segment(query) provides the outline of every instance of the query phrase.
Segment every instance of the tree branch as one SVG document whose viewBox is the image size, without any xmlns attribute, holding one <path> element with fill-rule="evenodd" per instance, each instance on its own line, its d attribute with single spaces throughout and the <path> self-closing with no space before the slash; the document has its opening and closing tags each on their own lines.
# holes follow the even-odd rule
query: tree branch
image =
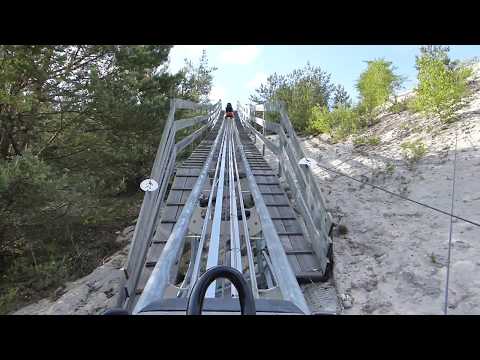
<svg viewBox="0 0 480 360">
<path fill-rule="evenodd" d="M 37 156 L 40 156 L 43 151 L 45 151 L 50 145 L 64 129 L 61 127 L 48 141 L 46 145 L 37 153 Z"/>
<path fill-rule="evenodd" d="M 88 150 L 89 147 L 86 147 L 82 149 L 69 154 L 56 157 L 47 158 L 44 160 L 55 160 L 64 158 L 69 157 L 74 155 L 85 151 Z"/>
</svg>

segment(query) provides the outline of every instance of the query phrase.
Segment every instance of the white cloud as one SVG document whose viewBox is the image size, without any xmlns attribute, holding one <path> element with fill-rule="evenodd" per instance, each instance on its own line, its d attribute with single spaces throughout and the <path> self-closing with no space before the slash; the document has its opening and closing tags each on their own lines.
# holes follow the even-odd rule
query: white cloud
<svg viewBox="0 0 480 360">
<path fill-rule="evenodd" d="M 225 64 L 229 64 L 244 65 L 254 62 L 260 53 L 261 47 L 254 45 L 242 45 L 240 46 L 234 46 L 224 51 L 219 55 L 219 59 L 221 63 Z"/>
<path fill-rule="evenodd" d="M 187 58 L 195 62 L 199 59 L 204 49 L 208 49 L 209 45 L 175 45 L 171 50 L 169 56 L 170 61 L 169 72 L 173 74 L 179 71 L 183 67 L 184 63 L 184 59 Z"/>
<path fill-rule="evenodd" d="M 226 92 L 224 88 L 220 86 L 213 86 L 211 91 L 209 97 L 212 102 L 217 102 L 218 100 L 222 100 L 222 103 L 226 103 Z"/>
<path fill-rule="evenodd" d="M 262 72 L 257 72 L 253 78 L 249 81 L 247 82 L 246 87 L 250 90 L 254 90 L 259 87 L 262 83 L 266 83 L 268 76 L 268 75 Z"/>
</svg>

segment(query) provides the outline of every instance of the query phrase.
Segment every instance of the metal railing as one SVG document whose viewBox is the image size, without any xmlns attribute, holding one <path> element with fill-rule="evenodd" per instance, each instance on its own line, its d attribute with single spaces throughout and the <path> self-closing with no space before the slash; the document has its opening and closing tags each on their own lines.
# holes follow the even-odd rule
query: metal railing
<svg viewBox="0 0 480 360">
<path fill-rule="evenodd" d="M 222 122 L 219 133 L 211 147 L 209 154 L 187 199 L 179 216 L 177 219 L 160 256 L 146 284 L 140 297 L 134 306 L 133 313 L 136 314 L 153 301 L 163 299 L 165 293 L 168 287 L 171 286 L 172 275 L 181 255 L 186 235 L 188 231 L 188 227 L 202 190 L 208 179 L 209 170 L 213 162 L 215 153 L 220 143 L 221 135 L 224 130 L 224 123 Z"/>
<path fill-rule="evenodd" d="M 203 135 L 209 129 L 214 127 L 222 109 L 220 101 L 213 105 L 198 104 L 190 101 L 179 99 L 171 99 L 169 113 L 153 165 L 150 177 L 158 183 L 158 188 L 153 191 L 146 191 L 136 225 L 126 264 L 124 268 L 125 278 L 117 303 L 118 307 L 130 308 L 129 300 L 134 299 L 136 287 L 143 268 L 148 249 L 158 222 L 160 208 L 162 207 L 169 180 L 173 173 L 177 157 L 185 148 Z M 175 112 L 180 109 L 199 110 L 205 114 L 185 119 L 175 120 Z M 204 125 L 193 132 L 176 143 L 176 135 L 178 131 L 197 125 Z"/>
<path fill-rule="evenodd" d="M 306 314 L 310 313 L 309 309 L 283 247 L 282 243 L 276 229 L 259 188 L 257 184 L 242 145 L 239 134 L 235 127 L 235 135 L 238 141 L 238 145 L 240 148 L 240 155 L 244 168 L 250 191 L 253 197 L 261 222 L 262 230 L 273 265 L 274 276 L 277 280 L 277 284 L 284 299 L 292 302 Z"/>
<path fill-rule="evenodd" d="M 280 116 L 280 123 L 275 123 L 255 116 L 256 109 L 255 105 L 237 106 L 240 119 L 246 128 L 264 143 L 267 148 L 278 158 L 279 172 L 284 175 L 289 186 L 299 211 L 305 223 L 305 231 L 314 251 L 320 262 L 321 272 L 328 277 L 332 264 L 332 246 L 331 231 L 333 227 L 332 217 L 326 208 L 325 200 L 312 172 L 309 166 L 309 162 L 301 147 L 287 113 L 283 102 L 265 103 L 260 111 L 277 112 Z M 278 135 L 278 144 L 268 139 L 264 133 L 272 132 Z M 254 125 L 260 126 L 263 131 L 258 131 Z"/>
</svg>

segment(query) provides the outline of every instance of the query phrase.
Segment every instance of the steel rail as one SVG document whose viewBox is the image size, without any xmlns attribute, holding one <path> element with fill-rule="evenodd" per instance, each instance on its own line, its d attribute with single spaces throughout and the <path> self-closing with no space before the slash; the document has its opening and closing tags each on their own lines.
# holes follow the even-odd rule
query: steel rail
<svg viewBox="0 0 480 360">
<path fill-rule="evenodd" d="M 199 250 L 199 242 L 198 238 L 190 238 L 190 260 L 188 268 L 179 290 L 177 293 L 177 297 L 181 297 L 188 289 L 187 284 L 189 284 L 189 279 L 190 279 L 193 268 L 194 259 L 196 258 L 196 255 Z M 189 236 L 185 236 L 186 239 Z"/>
<path fill-rule="evenodd" d="M 234 152 L 233 160 L 234 164 L 235 171 L 237 179 L 237 187 L 239 195 L 240 210 L 241 210 L 243 228 L 244 232 L 244 240 L 246 245 L 248 262 L 249 273 L 253 294 L 255 298 L 259 297 L 257 280 L 256 277 L 255 266 L 253 256 L 253 252 L 251 247 L 250 238 L 244 205 L 243 194 L 238 168 L 237 157 L 236 152 Z"/>
<path fill-rule="evenodd" d="M 187 294 L 189 297 L 193 286 L 198 279 L 201 262 L 208 224 L 210 223 L 211 211 L 213 199 L 213 194 L 218 183 L 217 179 L 220 164 L 220 160 L 216 162 L 214 177 L 213 176 L 212 186 L 209 192 L 209 197 L 204 220 L 202 227 L 201 235 L 195 238 L 196 242 L 196 250 L 194 255 L 192 250 L 192 257 L 186 274 L 181 286 L 181 288 L 186 288 L 187 283 L 189 285 Z M 224 139 L 227 134 L 224 132 L 222 136 L 222 141 L 220 151 L 220 153 L 225 145 Z M 179 290 L 177 294 L 180 297 L 185 294 L 185 290 Z"/>
<path fill-rule="evenodd" d="M 223 149 L 220 161 L 221 161 L 220 170 L 219 183 L 217 188 L 216 199 L 213 222 L 212 223 L 212 228 L 208 248 L 208 253 L 206 271 L 210 268 L 218 265 L 221 224 L 223 205 L 223 199 L 225 176 L 226 150 L 226 145 Z M 216 281 L 212 282 L 207 290 L 207 297 L 215 297 Z M 228 123 L 224 122 L 221 125 L 225 127 L 225 131 L 228 135 Z"/>
<path fill-rule="evenodd" d="M 202 227 L 202 231 L 200 237 L 199 248 L 199 252 L 197 252 L 191 278 L 190 283 L 193 284 L 198 280 L 200 270 L 201 262 L 201 258 L 203 253 L 203 249 L 205 245 L 205 241 L 208 227 L 211 219 L 211 212 L 215 189 L 218 185 L 218 176 L 220 165 L 220 161 L 217 161 L 216 168 L 214 176 L 212 188 L 210 192 L 209 197 L 207 208 L 205 216 L 205 220 Z M 224 132 L 221 145 L 220 153 L 223 152 L 225 145 L 225 139 L 226 133 Z M 188 294 L 190 295 L 191 291 L 191 286 Z"/>
<path fill-rule="evenodd" d="M 231 267 L 232 267 L 242 272 L 243 270 L 241 255 L 238 218 L 236 197 L 235 182 L 233 167 L 233 159 L 234 147 L 232 126 L 234 126 L 233 119 L 228 121 L 230 122 L 229 141 L 229 152 L 228 156 L 229 166 L 229 175 L 230 209 L 230 243 Z M 232 291 L 232 296 L 238 297 L 238 291 L 233 286 Z"/>
<path fill-rule="evenodd" d="M 277 284 L 278 286 L 278 280 L 273 269 L 273 265 L 268 255 L 265 250 L 262 250 L 262 254 L 265 260 L 270 273 L 276 285 Z"/>
</svg>

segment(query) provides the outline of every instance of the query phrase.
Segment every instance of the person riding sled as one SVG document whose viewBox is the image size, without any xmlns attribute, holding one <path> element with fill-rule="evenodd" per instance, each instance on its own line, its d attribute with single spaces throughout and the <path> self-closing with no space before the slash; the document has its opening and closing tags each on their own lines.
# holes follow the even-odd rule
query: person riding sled
<svg viewBox="0 0 480 360">
<path fill-rule="evenodd" d="M 226 109 L 225 113 L 226 112 L 225 118 L 234 118 L 233 108 L 231 104 L 232 103 L 227 103 Z"/>
</svg>

